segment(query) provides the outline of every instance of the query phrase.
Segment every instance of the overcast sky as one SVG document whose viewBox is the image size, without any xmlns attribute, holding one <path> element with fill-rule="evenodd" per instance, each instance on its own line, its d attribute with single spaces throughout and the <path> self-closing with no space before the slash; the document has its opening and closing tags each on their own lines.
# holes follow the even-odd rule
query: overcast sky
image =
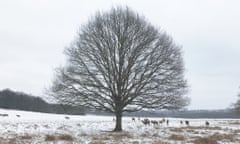
<svg viewBox="0 0 240 144">
<path fill-rule="evenodd" d="M 68 46 L 72 41 L 81 25 L 87 22 L 88 18 L 94 15 L 96 11 L 107 11 L 113 6 L 128 6 L 140 14 L 145 16 L 152 24 L 164 30 L 171 35 L 177 44 L 181 45 L 184 52 L 184 58 L 186 70 L 186 75 L 190 88 L 189 96 L 191 99 L 191 104 L 188 109 L 217 109 L 228 108 L 237 98 L 237 94 L 240 90 L 240 8 L 240 1 L 236 0 L 134 0 L 35 0 L 0 0 L 0 90 L 7 88 L 35 95 L 42 96 L 45 88 L 49 86 L 54 76 L 54 69 L 59 66 L 64 64 L 65 58 L 63 53 L 64 47 Z"/>
</svg>

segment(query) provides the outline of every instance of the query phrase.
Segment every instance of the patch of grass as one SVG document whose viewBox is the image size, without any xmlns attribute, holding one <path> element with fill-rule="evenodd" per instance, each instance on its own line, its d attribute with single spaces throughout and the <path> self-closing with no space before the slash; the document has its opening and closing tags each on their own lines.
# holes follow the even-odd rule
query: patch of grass
<svg viewBox="0 0 240 144">
<path fill-rule="evenodd" d="M 126 138 L 129 139 L 133 138 L 133 137 L 130 133 L 124 132 L 121 133 L 113 135 L 112 136 L 115 141 L 121 141 L 121 140 Z"/>
<path fill-rule="evenodd" d="M 229 124 L 234 125 L 240 125 L 240 121 L 229 121 L 228 125 Z"/>
<path fill-rule="evenodd" d="M 67 141 L 73 141 L 74 140 L 72 136 L 71 135 L 63 134 L 64 135 L 59 135 L 58 138 L 58 140 Z"/>
<path fill-rule="evenodd" d="M 178 127 L 174 128 L 175 127 L 171 128 L 170 127 L 170 131 L 175 132 L 183 132 L 183 128 L 176 128 Z"/>
<path fill-rule="evenodd" d="M 236 129 L 238 130 L 233 130 L 234 135 L 235 134 L 239 134 L 240 133 L 240 129 Z"/>
<path fill-rule="evenodd" d="M 193 129 L 187 129 L 186 132 L 188 133 L 192 133 L 197 132 Z"/>
<path fill-rule="evenodd" d="M 153 133 L 152 137 L 159 137 L 159 134 L 157 133 Z"/>
<path fill-rule="evenodd" d="M 216 144 L 219 142 L 217 141 L 222 141 L 235 142 L 236 139 L 235 139 L 237 135 L 235 134 L 223 134 L 215 133 L 215 134 L 205 137 L 198 137 L 193 141 L 191 141 L 195 144 Z"/>
<path fill-rule="evenodd" d="M 212 139 L 209 137 L 199 137 L 192 141 L 194 144 L 218 144 L 217 140 L 213 139 Z"/>
<path fill-rule="evenodd" d="M 45 141 L 55 141 L 56 140 L 55 136 L 51 135 L 46 135 L 45 137 Z"/>
<path fill-rule="evenodd" d="M 214 126 L 216 127 L 212 127 L 208 126 L 210 127 L 198 126 L 189 126 L 191 127 L 186 127 L 186 129 L 200 130 L 222 130 L 222 128 L 220 127 Z"/>
<path fill-rule="evenodd" d="M 89 135 L 85 133 L 81 133 L 83 134 L 80 134 L 80 136 L 84 136 L 84 137 Z"/>
<path fill-rule="evenodd" d="M 90 144 L 105 144 L 106 142 L 99 140 L 94 141 L 90 142 Z"/>
<path fill-rule="evenodd" d="M 141 133 L 139 137 L 142 138 L 149 138 L 153 135 L 148 131 L 143 132 L 145 133 Z"/>
<path fill-rule="evenodd" d="M 140 144 L 140 142 L 138 141 L 133 141 L 132 144 Z"/>
<path fill-rule="evenodd" d="M 156 141 L 155 141 L 151 144 L 169 144 L 169 143 L 158 140 Z"/>
<path fill-rule="evenodd" d="M 63 134 L 61 135 L 46 135 L 45 140 L 46 141 L 58 141 L 56 140 L 65 141 L 73 141 L 74 139 L 71 135 Z"/>
<path fill-rule="evenodd" d="M 19 139 L 24 140 L 31 140 L 32 138 L 33 137 L 29 135 L 25 135 L 23 136 L 19 136 Z"/>
<path fill-rule="evenodd" d="M 185 137 L 181 135 L 172 134 L 172 135 L 168 137 L 169 140 L 180 141 L 184 141 L 185 139 Z"/>
</svg>

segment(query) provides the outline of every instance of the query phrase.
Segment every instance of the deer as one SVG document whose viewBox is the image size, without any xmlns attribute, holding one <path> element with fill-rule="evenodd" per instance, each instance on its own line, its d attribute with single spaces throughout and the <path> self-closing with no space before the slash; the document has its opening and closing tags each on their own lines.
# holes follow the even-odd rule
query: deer
<svg viewBox="0 0 240 144">
<path fill-rule="evenodd" d="M 150 120 L 149 119 L 145 119 L 141 121 L 143 122 L 142 123 L 145 125 L 150 125 Z"/>
<path fill-rule="evenodd" d="M 210 124 L 207 120 L 205 123 L 206 126 L 209 126 Z"/>
</svg>

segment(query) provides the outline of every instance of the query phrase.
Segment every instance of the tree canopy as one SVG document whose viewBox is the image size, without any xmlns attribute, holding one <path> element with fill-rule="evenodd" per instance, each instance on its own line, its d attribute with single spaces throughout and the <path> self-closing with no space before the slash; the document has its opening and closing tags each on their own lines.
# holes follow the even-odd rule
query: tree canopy
<svg viewBox="0 0 240 144">
<path fill-rule="evenodd" d="M 112 9 L 108 12 L 99 12 L 85 24 L 81 26 L 76 38 L 70 46 L 65 49 L 65 53 L 68 59 L 66 65 L 57 69 L 55 79 L 50 90 L 52 95 L 60 102 L 75 105 L 83 106 L 94 109 L 112 112 L 116 115 L 116 124 L 115 131 L 122 131 L 121 123 L 122 113 L 136 111 L 144 109 L 179 109 L 189 105 L 189 100 L 186 96 L 187 90 L 187 82 L 184 77 L 184 66 L 181 47 L 175 44 L 172 38 L 163 31 L 155 27 L 151 24 L 143 17 L 128 8 L 117 7 Z"/>
</svg>

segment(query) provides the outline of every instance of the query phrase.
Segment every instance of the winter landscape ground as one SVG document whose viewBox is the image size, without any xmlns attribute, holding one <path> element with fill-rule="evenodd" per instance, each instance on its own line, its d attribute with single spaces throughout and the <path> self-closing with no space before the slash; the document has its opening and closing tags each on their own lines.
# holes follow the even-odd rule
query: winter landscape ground
<svg viewBox="0 0 240 144">
<path fill-rule="evenodd" d="M 149 125 L 145 125 L 136 117 L 134 122 L 131 117 L 123 117 L 123 127 L 124 131 L 116 133 L 111 132 L 115 123 L 112 116 L 97 116 L 91 115 L 79 116 L 61 115 L 40 113 L 20 111 L 0 109 L 0 144 L 38 144 L 38 143 L 55 144 L 117 144 L 121 143 L 126 144 L 181 144 L 189 143 L 198 144 L 236 144 L 240 143 L 240 119 L 191 119 L 169 118 L 164 119 L 169 120 L 169 124 L 164 123 L 156 125 L 151 124 Z M 164 118 L 148 118 L 152 120 L 160 121 Z M 205 121 L 208 121 L 210 125 L 206 126 Z M 185 121 L 189 121 L 189 125 L 185 125 Z M 179 123 L 183 120 L 183 124 Z M 142 116 L 140 119 L 144 119 Z"/>
</svg>

